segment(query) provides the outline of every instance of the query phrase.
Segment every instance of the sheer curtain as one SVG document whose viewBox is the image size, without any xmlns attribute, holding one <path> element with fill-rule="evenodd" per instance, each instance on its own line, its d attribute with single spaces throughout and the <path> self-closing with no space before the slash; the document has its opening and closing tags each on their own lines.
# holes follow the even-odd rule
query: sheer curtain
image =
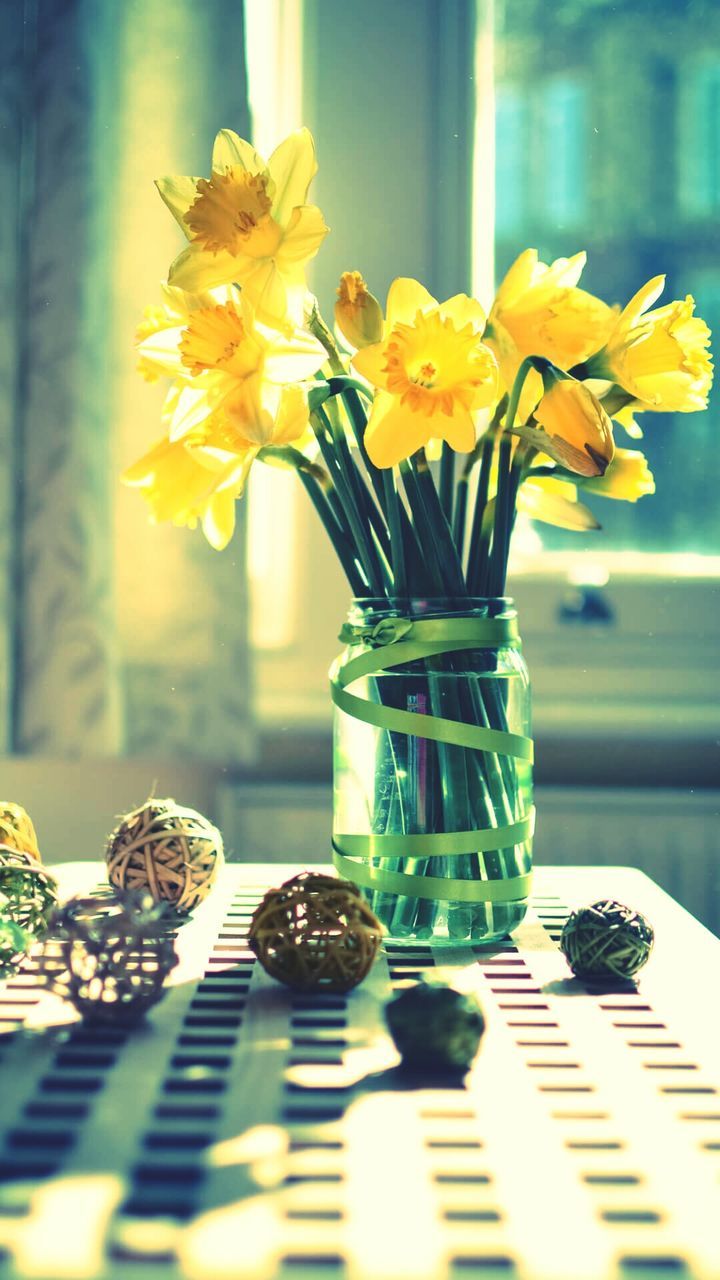
<svg viewBox="0 0 720 1280">
<path fill-rule="evenodd" d="M 0 227 L 0 507 L 0 752 L 99 757 L 123 753 L 169 759 L 182 755 L 228 765 L 246 759 L 251 742 L 246 632 L 243 519 L 231 547 L 221 556 L 205 545 L 199 532 L 148 527 L 143 501 L 119 486 L 119 471 L 159 437 L 162 388 L 144 385 L 134 370 L 133 332 L 144 303 L 155 301 L 159 281 L 179 247 L 178 230 L 153 189 L 152 179 L 163 172 L 207 173 L 215 130 L 228 125 L 249 136 L 241 0 L 124 0 L 28 0 L 0 7 L 0 167 L 4 212 Z"/>
</svg>

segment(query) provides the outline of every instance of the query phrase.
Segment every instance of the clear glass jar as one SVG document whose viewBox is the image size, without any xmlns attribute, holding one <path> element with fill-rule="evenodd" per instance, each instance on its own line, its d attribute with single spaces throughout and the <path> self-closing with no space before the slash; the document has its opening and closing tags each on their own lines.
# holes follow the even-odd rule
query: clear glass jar
<svg viewBox="0 0 720 1280">
<path fill-rule="evenodd" d="M 370 724 L 336 705 L 334 737 L 334 838 L 336 853 L 367 846 L 364 865 L 378 881 L 377 870 L 448 880 L 449 892 L 444 899 L 436 882 L 431 894 L 422 880 L 408 881 L 409 892 L 398 892 L 357 881 L 393 940 L 412 942 L 425 939 L 452 944 L 489 941 L 506 936 L 521 923 L 526 911 L 532 856 L 532 760 L 502 750 L 480 749 L 435 740 Z M 354 680 L 347 690 L 366 703 L 517 735 L 509 744 L 530 739 L 530 681 L 518 640 L 422 657 Z M 362 637 L 386 619 L 498 619 L 511 623 L 517 615 L 509 598 L 474 598 L 467 600 L 355 600 L 347 620 L 357 637 L 341 654 L 334 670 L 336 678 L 357 656 L 371 651 L 371 643 Z M 434 856 L 383 856 L 382 837 L 471 833 L 469 848 L 477 831 L 477 848 L 470 852 L 436 855 L 442 841 L 431 842 Z M 489 829 L 512 827 L 524 838 L 503 848 L 483 849 Z M 479 894 L 479 900 L 463 901 L 457 881 L 509 881 L 505 886 L 468 888 L 468 895 Z M 349 863 L 341 859 L 340 873 L 353 878 Z M 491 743 L 505 745 L 506 740 L 490 735 Z M 394 841 L 393 855 L 402 844 Z"/>
</svg>

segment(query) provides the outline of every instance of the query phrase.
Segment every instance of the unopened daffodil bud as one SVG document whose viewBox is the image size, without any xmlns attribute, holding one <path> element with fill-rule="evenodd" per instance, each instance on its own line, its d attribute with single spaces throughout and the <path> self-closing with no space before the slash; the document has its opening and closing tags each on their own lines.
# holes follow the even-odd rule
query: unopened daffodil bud
<svg viewBox="0 0 720 1280">
<path fill-rule="evenodd" d="M 596 396 L 582 383 L 563 375 L 550 365 L 543 373 L 544 394 L 535 410 L 535 419 L 540 429 L 528 432 L 528 436 L 538 436 L 537 444 L 556 461 L 579 476 L 603 476 L 614 456 L 614 444 L 611 421 Z"/>
<path fill-rule="evenodd" d="M 383 333 L 383 313 L 379 302 L 368 290 L 362 275 L 357 271 L 342 273 L 337 293 L 337 301 L 335 305 L 335 319 L 338 328 L 351 346 L 357 350 L 381 341 Z"/>
</svg>

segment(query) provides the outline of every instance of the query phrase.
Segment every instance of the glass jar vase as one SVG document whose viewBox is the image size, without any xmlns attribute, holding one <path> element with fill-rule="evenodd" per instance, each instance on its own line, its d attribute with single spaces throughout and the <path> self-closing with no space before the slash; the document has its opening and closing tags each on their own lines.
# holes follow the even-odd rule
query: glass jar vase
<svg viewBox="0 0 720 1280">
<path fill-rule="evenodd" d="M 532 860 L 532 742 L 530 736 L 530 683 L 519 640 L 515 610 L 509 598 L 462 599 L 355 600 L 340 637 L 347 643 L 330 673 L 335 706 L 333 847 L 335 865 L 341 875 L 360 885 L 391 939 L 410 942 L 422 940 L 452 944 L 486 942 L 506 936 L 521 923 L 527 908 Z"/>
</svg>

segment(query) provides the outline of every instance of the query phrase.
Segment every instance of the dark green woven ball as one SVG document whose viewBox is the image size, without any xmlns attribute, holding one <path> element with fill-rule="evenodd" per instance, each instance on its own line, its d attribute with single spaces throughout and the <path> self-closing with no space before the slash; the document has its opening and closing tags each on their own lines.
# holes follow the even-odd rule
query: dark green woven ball
<svg viewBox="0 0 720 1280">
<path fill-rule="evenodd" d="M 417 1070 L 467 1069 L 477 1053 L 485 1027 L 485 1019 L 481 1005 L 474 993 L 463 993 L 443 983 L 422 981 L 407 989 L 386 1005 L 385 1014 L 388 1026 L 404 1067 Z"/>
<path fill-rule="evenodd" d="M 572 912 L 562 931 L 560 946 L 574 974 L 581 979 L 598 980 L 611 978 L 629 979 L 646 963 L 653 945 L 654 936 L 652 927 L 640 913 L 613 900 L 603 900 Z"/>
<path fill-rule="evenodd" d="M 0 978 L 6 978 L 17 970 L 34 942 L 33 936 L 25 929 L 10 919 L 0 918 Z"/>
</svg>

